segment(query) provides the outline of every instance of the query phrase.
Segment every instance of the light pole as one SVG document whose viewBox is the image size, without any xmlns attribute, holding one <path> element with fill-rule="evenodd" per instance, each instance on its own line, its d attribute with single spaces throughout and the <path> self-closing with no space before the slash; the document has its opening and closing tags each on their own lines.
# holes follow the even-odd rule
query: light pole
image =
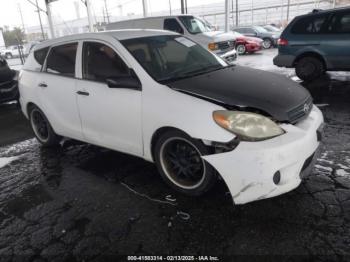
<svg viewBox="0 0 350 262">
<path fill-rule="evenodd" d="M 53 1 L 47 0 L 45 0 L 46 7 L 48 19 L 48 21 L 50 29 L 51 38 L 55 38 L 54 30 L 53 25 L 52 16 L 50 4 Z"/>
<path fill-rule="evenodd" d="M 148 11 L 147 0 L 142 0 L 143 6 L 143 16 L 146 17 L 148 16 Z"/>
<path fill-rule="evenodd" d="M 92 20 L 91 9 L 90 0 L 85 0 L 85 4 L 87 9 L 87 13 L 89 26 L 89 32 L 93 32 L 94 31 L 93 28 Z"/>
<path fill-rule="evenodd" d="M 229 0 L 225 0 L 225 32 L 228 32 L 229 30 Z"/>
</svg>

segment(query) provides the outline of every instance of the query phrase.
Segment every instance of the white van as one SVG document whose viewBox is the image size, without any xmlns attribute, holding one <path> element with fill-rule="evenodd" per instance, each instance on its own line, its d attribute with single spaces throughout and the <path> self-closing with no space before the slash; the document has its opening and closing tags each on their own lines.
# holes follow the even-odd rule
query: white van
<svg viewBox="0 0 350 262">
<path fill-rule="evenodd" d="M 106 27 L 107 30 L 124 29 L 156 29 L 172 31 L 182 34 L 206 48 L 218 55 L 231 64 L 237 57 L 235 46 L 235 36 L 231 32 L 227 33 L 220 31 L 212 31 L 202 19 L 191 15 L 180 15 L 178 16 L 172 16 L 150 17 L 138 19 L 122 21 L 108 24 Z"/>
</svg>

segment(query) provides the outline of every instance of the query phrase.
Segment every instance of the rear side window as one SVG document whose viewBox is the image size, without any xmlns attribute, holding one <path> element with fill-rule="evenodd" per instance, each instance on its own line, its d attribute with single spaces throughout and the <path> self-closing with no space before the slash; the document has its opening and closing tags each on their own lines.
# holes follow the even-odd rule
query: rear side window
<svg viewBox="0 0 350 262">
<path fill-rule="evenodd" d="M 37 71 L 37 72 L 41 71 L 43 65 L 46 57 L 49 50 L 49 46 L 45 48 L 36 50 L 36 51 L 30 53 L 27 60 L 26 61 L 25 65 L 23 67 L 24 70 Z"/>
<path fill-rule="evenodd" d="M 170 19 L 165 19 L 164 22 L 164 29 L 170 31 L 176 32 L 182 34 L 184 33 L 183 29 L 176 19 L 172 18 Z"/>
<path fill-rule="evenodd" d="M 333 16 L 330 23 L 328 27 L 328 31 L 331 33 L 345 34 L 349 34 L 350 32 L 350 12 L 344 12 L 342 13 L 338 13 Z"/>
<path fill-rule="evenodd" d="M 83 78 L 89 80 L 97 81 L 101 82 L 105 82 L 107 78 L 116 78 L 128 75 L 129 70 L 127 66 L 124 62 L 114 50 L 110 47 L 104 44 L 96 42 L 85 42 L 83 46 Z"/>
<path fill-rule="evenodd" d="M 74 77 L 75 75 L 76 51 L 77 53 L 77 43 L 69 43 L 71 44 L 59 45 L 61 46 L 52 47 L 47 59 L 46 68 L 46 72 L 57 74 L 65 76 Z"/>
<path fill-rule="evenodd" d="M 34 58 L 37 63 L 42 66 L 44 63 L 46 57 L 49 50 L 49 47 L 46 48 L 38 50 L 37 49 L 34 53 Z"/>
<path fill-rule="evenodd" d="M 319 15 L 317 16 L 310 16 L 304 17 L 298 20 L 293 26 L 291 32 L 295 34 L 316 34 L 323 33 L 324 31 L 324 26 L 326 22 L 328 15 Z"/>
</svg>

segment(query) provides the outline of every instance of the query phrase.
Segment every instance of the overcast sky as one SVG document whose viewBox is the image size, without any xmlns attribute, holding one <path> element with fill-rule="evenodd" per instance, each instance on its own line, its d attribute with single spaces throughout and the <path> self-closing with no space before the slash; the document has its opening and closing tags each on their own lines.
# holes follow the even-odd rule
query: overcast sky
<svg viewBox="0 0 350 262">
<path fill-rule="evenodd" d="M 35 11 L 36 8 L 28 2 L 35 2 L 35 0 L 0 0 L 0 26 L 7 25 L 11 27 L 17 26 L 21 26 L 22 23 L 19 9 L 22 9 L 23 19 L 26 27 L 31 26 L 39 25 L 38 15 Z M 86 17 L 86 9 L 81 0 L 59 0 L 51 4 L 55 23 L 60 23 L 77 18 L 77 14 L 74 2 L 78 2 L 81 17 Z M 120 10 L 117 6 L 122 5 L 123 15 L 126 15 L 130 13 L 136 13 L 134 14 L 142 13 L 142 0 L 106 0 L 108 8 L 110 14 L 115 16 L 119 15 Z M 169 0 L 148 0 L 149 11 L 150 13 L 169 9 Z M 102 9 L 104 6 L 104 0 L 91 0 L 93 12 L 96 16 L 102 16 Z M 219 2 L 223 2 L 225 0 L 187 0 L 189 6 Z M 176 9 L 180 8 L 180 0 L 170 0 L 171 2 L 172 9 Z M 38 0 L 39 6 L 45 9 L 44 0 Z M 45 25 L 47 22 L 46 14 L 42 13 L 42 20 Z"/>
</svg>

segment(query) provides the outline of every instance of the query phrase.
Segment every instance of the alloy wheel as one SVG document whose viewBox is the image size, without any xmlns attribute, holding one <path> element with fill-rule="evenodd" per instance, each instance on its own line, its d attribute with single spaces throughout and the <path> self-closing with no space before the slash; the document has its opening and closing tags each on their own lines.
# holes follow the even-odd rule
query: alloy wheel
<svg viewBox="0 0 350 262">
<path fill-rule="evenodd" d="M 205 177 L 205 164 L 198 149 L 189 141 L 183 138 L 177 137 L 172 137 L 165 141 L 162 145 L 160 151 L 160 162 L 163 170 L 166 175 L 170 181 L 172 181 L 175 185 L 184 189 L 192 189 L 196 188 L 201 185 Z"/>
<path fill-rule="evenodd" d="M 37 109 L 33 109 L 31 113 L 31 124 L 34 132 L 37 137 L 41 142 L 45 142 L 48 141 L 49 137 L 49 125 L 46 119 L 41 112 Z"/>
</svg>

